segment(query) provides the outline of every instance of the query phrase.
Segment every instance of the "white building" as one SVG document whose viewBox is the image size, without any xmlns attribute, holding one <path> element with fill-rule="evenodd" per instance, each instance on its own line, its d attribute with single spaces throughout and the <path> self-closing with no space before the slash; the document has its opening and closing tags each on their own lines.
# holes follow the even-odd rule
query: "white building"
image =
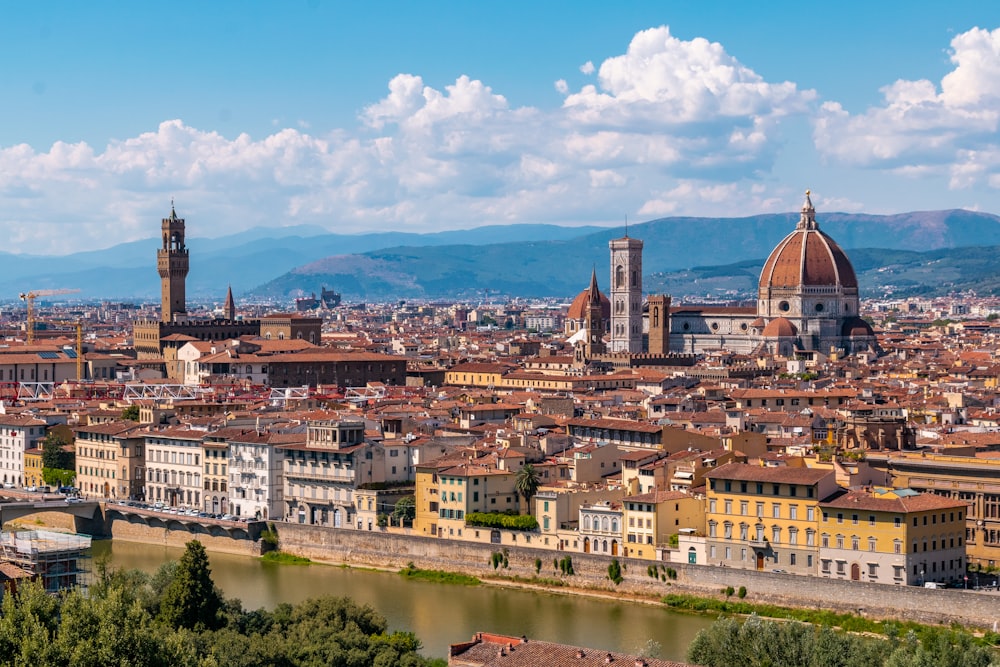
<svg viewBox="0 0 1000 667">
<path fill-rule="evenodd" d="M 235 516 L 263 519 L 281 519 L 284 513 L 283 453 L 275 447 L 279 443 L 284 444 L 305 443 L 305 434 L 282 434 L 250 430 L 237 433 L 224 433 L 229 446 L 229 510 Z"/>
<path fill-rule="evenodd" d="M 150 502 L 161 502 L 169 506 L 179 506 L 191 508 L 200 508 L 202 500 L 202 440 L 206 435 L 204 431 L 179 428 L 159 429 L 144 432 L 147 474 L 146 483 L 146 499 Z"/>
<path fill-rule="evenodd" d="M 5 484 L 20 486 L 24 484 L 24 454 L 27 449 L 38 447 L 45 436 L 47 421 L 26 415 L 0 414 L 0 480 Z"/>
</svg>

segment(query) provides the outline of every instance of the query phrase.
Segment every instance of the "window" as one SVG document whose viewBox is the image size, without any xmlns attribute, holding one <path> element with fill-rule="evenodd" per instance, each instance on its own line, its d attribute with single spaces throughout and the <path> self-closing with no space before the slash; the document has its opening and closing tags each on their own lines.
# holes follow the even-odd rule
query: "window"
<svg viewBox="0 0 1000 667">
<path fill-rule="evenodd" d="M 829 535 L 825 533 L 821 535 L 821 547 L 826 548 L 830 547 L 829 546 Z"/>
<path fill-rule="evenodd" d="M 843 513 L 837 513 L 837 522 L 838 524 L 842 524 L 843 522 Z"/>
<path fill-rule="evenodd" d="M 844 536 L 839 534 L 836 537 L 836 548 L 841 549 L 845 548 L 844 547 Z"/>
<path fill-rule="evenodd" d="M 815 520 L 815 509 L 812 507 L 808 507 L 807 510 L 807 521 L 812 522 Z"/>
<path fill-rule="evenodd" d="M 852 524 L 854 525 L 858 525 L 859 521 L 859 516 L 856 514 L 852 514 Z"/>
<path fill-rule="evenodd" d="M 894 553 L 897 554 L 901 554 L 902 552 L 902 541 L 898 539 L 894 540 Z"/>
<path fill-rule="evenodd" d="M 714 521 L 710 521 L 708 524 L 709 538 L 717 538 L 717 523 Z"/>
<path fill-rule="evenodd" d="M 876 516 L 874 515 L 869 515 L 869 525 L 871 526 L 875 526 L 876 524 Z"/>
<path fill-rule="evenodd" d="M 772 518 L 781 518 L 781 513 L 780 511 L 781 507 L 779 503 L 772 503 Z"/>
<path fill-rule="evenodd" d="M 717 502 L 715 499 L 711 499 L 710 501 L 709 499 L 709 512 L 712 513 L 716 513 L 717 511 Z"/>
<path fill-rule="evenodd" d="M 733 524 L 728 521 L 724 523 L 724 539 L 732 539 L 732 528 Z"/>
<path fill-rule="evenodd" d="M 797 513 L 798 505 L 791 505 L 789 508 L 789 518 L 792 520 L 797 520 L 798 518 Z"/>
<path fill-rule="evenodd" d="M 727 514 L 732 514 L 732 501 L 730 500 L 725 500 L 724 503 L 724 513 Z"/>
<path fill-rule="evenodd" d="M 748 538 L 748 525 L 744 523 L 740 523 L 740 540 L 746 541 Z"/>
<path fill-rule="evenodd" d="M 876 563 L 868 563 L 868 574 L 869 578 L 877 578 L 877 574 L 878 564 Z"/>
<path fill-rule="evenodd" d="M 741 501 L 740 504 L 740 514 L 744 516 L 748 515 L 748 502 L 746 501 Z"/>
<path fill-rule="evenodd" d="M 896 528 L 900 528 L 901 526 L 901 518 L 899 517 L 894 517 L 894 527 Z"/>
<path fill-rule="evenodd" d="M 875 552 L 877 549 L 877 541 L 875 537 L 869 537 L 868 542 L 868 550 L 871 552 Z"/>
<path fill-rule="evenodd" d="M 756 516 L 761 519 L 764 515 L 764 502 L 756 502 Z"/>
<path fill-rule="evenodd" d="M 838 560 L 837 563 L 837 575 L 846 575 L 846 561 L 842 561 Z"/>
<path fill-rule="evenodd" d="M 798 545 L 798 529 L 793 527 L 794 528 L 789 528 L 789 545 Z"/>
<path fill-rule="evenodd" d="M 831 565 L 832 561 L 828 559 L 821 559 L 821 572 L 825 574 L 830 574 L 831 570 Z"/>
<path fill-rule="evenodd" d="M 779 545 L 780 541 L 781 528 L 778 526 L 772 526 L 772 542 Z"/>
<path fill-rule="evenodd" d="M 860 549 L 860 539 L 859 537 L 855 535 L 856 536 L 852 536 L 851 540 L 852 546 L 852 550 L 856 551 Z"/>
</svg>

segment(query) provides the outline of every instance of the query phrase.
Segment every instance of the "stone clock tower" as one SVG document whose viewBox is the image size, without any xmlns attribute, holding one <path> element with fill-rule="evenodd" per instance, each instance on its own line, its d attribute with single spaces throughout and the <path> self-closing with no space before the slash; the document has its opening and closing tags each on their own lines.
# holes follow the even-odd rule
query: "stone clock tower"
<svg viewBox="0 0 1000 667">
<path fill-rule="evenodd" d="M 189 255 L 185 243 L 185 220 L 178 218 L 172 204 L 170 217 L 162 219 L 162 248 L 157 251 L 157 267 L 161 282 L 161 322 L 172 322 L 179 316 L 186 315 L 186 304 L 185 283 L 189 268 Z"/>
</svg>

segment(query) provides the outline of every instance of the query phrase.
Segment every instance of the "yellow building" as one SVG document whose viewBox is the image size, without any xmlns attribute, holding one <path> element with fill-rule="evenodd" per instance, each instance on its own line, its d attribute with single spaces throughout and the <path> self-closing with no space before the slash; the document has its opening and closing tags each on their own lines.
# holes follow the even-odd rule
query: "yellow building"
<svg viewBox="0 0 1000 667">
<path fill-rule="evenodd" d="M 145 469 L 144 438 L 139 425 L 130 421 L 118 421 L 76 427 L 76 485 L 81 494 L 92 498 L 131 499 L 144 498 Z"/>
<path fill-rule="evenodd" d="M 838 491 L 833 471 L 829 470 L 782 466 L 768 467 L 739 463 L 728 463 L 708 473 L 706 524 L 707 563 L 737 568 L 781 570 L 801 574 L 817 574 L 819 546 L 817 538 L 819 503 Z"/>
<path fill-rule="evenodd" d="M 477 539 L 474 527 L 466 527 L 466 517 L 469 513 L 514 512 L 518 511 L 520 498 L 514 487 L 515 472 L 498 468 L 492 461 L 486 462 L 494 457 L 482 457 L 483 461 L 465 462 L 439 470 L 437 480 L 439 506 L 438 517 L 438 536 L 459 539 Z M 483 532 L 489 533 L 489 529 L 479 529 L 480 539 Z"/>
<path fill-rule="evenodd" d="M 677 491 L 655 491 L 650 493 L 625 497 L 621 500 L 624 512 L 623 520 L 625 536 L 624 555 L 630 557 L 657 560 L 657 550 L 668 547 L 670 536 L 679 534 L 681 529 L 691 529 L 700 531 L 705 524 L 705 500 Z"/>
<path fill-rule="evenodd" d="M 904 585 L 922 585 L 926 582 L 951 582 L 961 580 L 966 572 L 965 542 L 967 503 L 929 493 L 918 493 L 909 489 L 875 489 L 846 492 L 821 503 L 819 573 L 822 577 Z"/>
<path fill-rule="evenodd" d="M 867 452 L 867 461 L 872 467 L 883 471 L 890 476 L 894 487 L 933 493 L 964 502 L 968 507 L 965 530 L 968 562 L 984 567 L 1000 566 L 1000 459 L 899 452 Z"/>
<path fill-rule="evenodd" d="M 45 484 L 43 477 L 43 449 L 36 447 L 24 451 L 24 485 L 28 487 L 37 487 Z"/>
</svg>

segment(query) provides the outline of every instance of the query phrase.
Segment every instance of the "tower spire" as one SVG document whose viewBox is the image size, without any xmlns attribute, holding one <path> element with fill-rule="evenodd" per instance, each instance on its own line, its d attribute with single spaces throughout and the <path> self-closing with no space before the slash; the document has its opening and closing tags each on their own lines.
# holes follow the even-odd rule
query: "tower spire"
<svg viewBox="0 0 1000 667">
<path fill-rule="evenodd" d="M 231 286 L 230 284 L 227 288 L 227 293 L 223 308 L 223 315 L 224 319 L 232 321 L 235 320 L 236 313 L 234 301 Z"/>
</svg>

